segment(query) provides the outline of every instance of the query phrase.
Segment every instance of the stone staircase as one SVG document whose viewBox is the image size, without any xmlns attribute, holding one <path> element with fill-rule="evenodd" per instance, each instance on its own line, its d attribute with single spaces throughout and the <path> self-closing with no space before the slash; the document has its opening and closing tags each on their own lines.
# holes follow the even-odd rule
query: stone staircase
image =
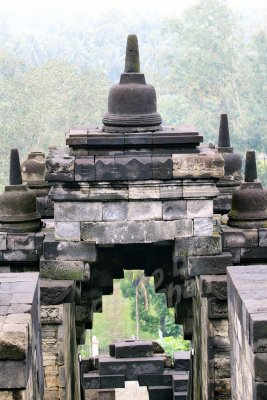
<svg viewBox="0 0 267 400">
<path fill-rule="evenodd" d="M 95 389 L 100 393 L 104 390 L 112 389 L 125 388 L 125 382 L 130 381 L 137 381 L 140 387 L 147 387 L 149 400 L 190 400 L 189 380 L 191 359 L 190 351 L 180 351 L 174 353 L 174 360 L 172 368 L 165 368 L 165 355 L 161 354 L 153 354 L 152 347 L 152 342 L 145 341 L 123 341 L 110 347 L 110 355 L 100 356 L 90 363 L 82 362 L 81 371 L 82 386 L 84 390 Z"/>
</svg>

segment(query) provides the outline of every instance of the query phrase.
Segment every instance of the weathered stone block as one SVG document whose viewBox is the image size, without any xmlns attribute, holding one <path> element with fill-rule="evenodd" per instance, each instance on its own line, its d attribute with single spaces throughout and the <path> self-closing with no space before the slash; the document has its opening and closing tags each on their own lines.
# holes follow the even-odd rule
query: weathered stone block
<svg viewBox="0 0 267 400">
<path fill-rule="evenodd" d="M 144 220 L 142 221 L 153 219 L 157 220 L 158 219 L 162 219 L 162 203 L 158 201 L 131 201 L 133 202 L 129 202 L 128 209 L 128 220 L 133 221 L 139 221 Z"/>
<path fill-rule="evenodd" d="M 168 201 L 164 201 L 163 204 L 163 220 L 169 220 L 184 219 L 186 214 L 187 206 L 186 201 L 184 200 L 172 200 Z"/>
<path fill-rule="evenodd" d="M 264 247 L 256 247 L 252 248 L 241 248 L 241 259 L 248 260 L 255 260 L 253 259 L 266 260 L 267 258 L 267 249 Z"/>
<path fill-rule="evenodd" d="M 2 252 L 2 259 L 3 261 L 20 262 L 33 261 L 37 261 L 38 258 L 36 250 L 8 250 Z"/>
<path fill-rule="evenodd" d="M 13 332 L 0 332 L 0 360 L 23 360 L 26 358 L 27 346 L 27 339 L 25 333 Z"/>
<path fill-rule="evenodd" d="M 173 390 L 172 386 L 149 386 L 148 388 L 149 398 L 150 400 L 154 400 L 163 399 L 163 400 L 172 399 L 173 394 Z"/>
<path fill-rule="evenodd" d="M 194 236 L 205 236 L 203 237 L 211 236 L 213 232 L 213 223 L 211 218 L 194 218 Z"/>
<path fill-rule="evenodd" d="M 82 221 L 102 221 L 102 202 L 65 202 L 63 203 L 55 203 L 54 213 L 55 221 L 63 222 Z"/>
<path fill-rule="evenodd" d="M 255 354 L 254 355 L 254 361 L 255 375 L 255 379 L 256 381 L 267 382 L 267 371 L 266 367 L 267 363 L 267 353 L 257 353 Z"/>
<path fill-rule="evenodd" d="M 188 388 L 188 374 L 182 373 L 180 374 L 173 374 L 173 388 L 174 392 L 180 392 L 182 391 L 187 392 Z"/>
<path fill-rule="evenodd" d="M 114 347 L 115 345 L 115 357 L 118 358 L 128 358 L 147 357 L 151 357 L 153 354 L 152 342 L 151 341 L 131 340 L 126 340 L 128 341 L 123 341 L 115 342 Z"/>
<path fill-rule="evenodd" d="M 26 364 L 26 360 L 16 361 L 9 361 L 5 360 L 7 361 L 0 361 L 0 372 L 1 370 L 0 379 L 0 385 L 1 389 L 8 389 L 12 388 L 13 389 L 17 388 L 19 389 L 26 388 L 27 383 Z"/>
<path fill-rule="evenodd" d="M 183 195 L 182 181 L 178 181 L 176 180 L 172 182 L 161 183 L 159 186 L 160 198 L 161 199 L 167 199 L 165 200 L 174 199 L 182 199 Z"/>
<path fill-rule="evenodd" d="M 200 278 L 201 295 L 204 297 L 214 297 L 221 300 L 226 300 L 227 298 L 227 276 L 225 275 L 202 275 Z"/>
<path fill-rule="evenodd" d="M 100 385 L 101 389 L 105 389 L 110 388 L 110 389 L 117 388 L 124 388 L 125 386 L 125 379 L 124 375 L 106 375 L 100 377 Z"/>
<path fill-rule="evenodd" d="M 45 260 L 42 256 L 40 263 L 40 277 L 48 279 L 60 279 L 83 280 L 89 278 L 89 265 L 81 261 L 65 261 Z"/>
<path fill-rule="evenodd" d="M 81 224 L 81 238 L 85 241 L 94 241 L 98 244 L 127 243 L 148 243 L 166 240 L 172 240 L 177 237 L 181 236 L 192 235 L 192 221 L 188 220 L 179 220 L 177 221 L 151 221 L 121 222 L 89 223 L 85 222 Z"/>
<path fill-rule="evenodd" d="M 35 250 L 35 234 L 19 234 L 21 235 L 15 234 L 8 234 L 7 237 L 7 250 Z"/>
<path fill-rule="evenodd" d="M 99 201 L 128 200 L 129 196 L 129 194 L 127 188 L 119 186 L 118 187 L 114 187 L 111 185 L 104 185 L 106 186 L 100 185 L 102 186 L 90 187 L 90 191 L 88 195 L 89 200 L 92 201 Z"/>
<path fill-rule="evenodd" d="M 152 179 L 172 179 L 173 173 L 173 169 L 172 158 L 167 156 L 152 156 L 152 167 L 151 165 L 152 173 Z"/>
<path fill-rule="evenodd" d="M 262 352 L 267 353 L 267 313 L 253 313 L 255 314 L 250 314 L 250 319 L 249 324 L 250 332 L 249 337 L 250 345 L 252 346 L 252 350 L 254 353 L 258 352 Z"/>
<path fill-rule="evenodd" d="M 90 156 L 86 157 L 76 157 L 74 166 L 75 180 L 76 181 L 95 181 L 96 177 L 95 167 L 94 158 L 93 156 Z"/>
<path fill-rule="evenodd" d="M 5 233 L 0 233 L 0 251 L 6 250 L 7 248 L 7 234 Z"/>
<path fill-rule="evenodd" d="M 78 222 L 56 222 L 55 225 L 55 239 L 58 240 L 76 241 L 80 241 L 80 223 Z"/>
<path fill-rule="evenodd" d="M 190 351 L 177 351 L 179 352 L 174 352 L 173 358 L 174 360 L 174 369 L 177 371 L 189 371 L 190 367 Z"/>
<path fill-rule="evenodd" d="M 189 154 L 172 154 L 173 164 L 173 177 L 176 178 L 222 178 L 224 175 L 224 161 L 221 155 L 217 154 L 210 155 L 204 154 Z"/>
<path fill-rule="evenodd" d="M 82 380 L 84 389 L 100 389 L 101 385 L 100 384 L 100 377 L 99 373 L 95 372 L 84 373 Z"/>
<path fill-rule="evenodd" d="M 222 250 L 221 239 L 219 235 L 213 234 L 213 236 L 203 237 L 196 237 L 178 238 L 175 240 L 175 244 L 174 255 L 178 256 L 184 254 L 184 255 L 193 256 L 212 255 L 216 255 L 221 254 Z"/>
<path fill-rule="evenodd" d="M 42 305 L 55 305 L 65 303 L 70 303 L 74 301 L 75 285 L 74 281 L 70 280 L 62 280 L 42 279 L 40 283 L 40 299 Z M 44 332 L 42 332 L 43 336 L 44 338 Z"/>
<path fill-rule="evenodd" d="M 77 242 L 71 242 L 50 240 L 48 236 L 44 243 L 44 259 L 49 260 L 84 261 L 88 262 L 92 262 L 96 261 L 96 248 L 93 243 Z"/>
<path fill-rule="evenodd" d="M 114 156 L 98 156 L 100 157 L 95 157 L 95 162 L 96 180 L 99 181 L 111 181 L 117 179 L 118 171 L 118 167 L 115 163 L 115 161 Z"/>
<path fill-rule="evenodd" d="M 118 169 L 117 176 L 116 174 L 116 179 L 125 180 L 147 180 L 152 179 L 151 162 L 151 155 L 124 155 L 122 156 L 115 156 L 115 164 Z"/>
<path fill-rule="evenodd" d="M 188 199 L 206 199 L 213 198 L 217 196 L 219 192 L 215 184 L 212 183 L 208 184 L 203 183 L 199 184 L 195 184 L 192 182 L 192 183 L 184 184 L 183 189 L 183 198 Z"/>
<path fill-rule="evenodd" d="M 129 183 L 129 200 L 142 200 L 155 199 L 159 199 L 160 197 L 160 188 L 158 183 L 149 184 L 147 183 L 141 183 L 143 184 L 137 183 L 133 184 Z"/>
<path fill-rule="evenodd" d="M 188 264 L 187 269 L 188 277 L 203 275 L 208 274 L 215 275 L 219 275 L 226 274 L 226 268 L 232 265 L 232 257 L 231 253 L 225 253 L 215 256 L 188 256 Z"/>
<path fill-rule="evenodd" d="M 214 298 L 208 298 L 208 318 L 210 319 L 219 318 L 227 318 L 228 316 L 228 310 L 227 301 L 225 300 L 221 300 Z"/>
<path fill-rule="evenodd" d="M 238 229 L 227 227 L 223 227 L 222 230 L 222 238 L 223 248 L 244 248 L 257 247 L 259 239 L 258 234 L 258 230 L 256 229 Z"/>
<path fill-rule="evenodd" d="M 128 209 L 129 203 L 125 201 L 116 201 L 112 202 L 104 202 L 103 205 L 103 221 L 123 221 L 127 219 L 128 213 Z"/>
<path fill-rule="evenodd" d="M 138 380 L 138 376 L 144 373 L 149 374 L 163 374 L 164 366 L 164 362 L 163 357 L 157 357 L 132 358 L 128 359 L 126 358 L 122 359 L 118 359 L 109 357 L 104 357 L 99 359 L 99 369 L 100 375 L 117 375 L 119 370 L 125 377 L 126 380 Z"/>
<path fill-rule="evenodd" d="M 259 229 L 259 246 L 262 247 L 267 247 L 267 229 Z"/>
<path fill-rule="evenodd" d="M 149 221 L 145 223 L 145 234 L 146 242 L 155 242 L 167 240 L 172 240 L 178 237 L 192 236 L 193 232 L 193 225 L 191 220 L 185 219 L 170 221 Z"/>
<path fill-rule="evenodd" d="M 188 200 L 187 203 L 187 217 L 190 218 L 212 218 L 213 214 L 213 201 L 211 200 Z"/>
</svg>

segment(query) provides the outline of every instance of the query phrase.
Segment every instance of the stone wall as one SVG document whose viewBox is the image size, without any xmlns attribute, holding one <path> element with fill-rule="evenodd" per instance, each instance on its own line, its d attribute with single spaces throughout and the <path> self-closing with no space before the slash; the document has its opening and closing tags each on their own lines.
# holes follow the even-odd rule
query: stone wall
<svg viewBox="0 0 267 400">
<path fill-rule="evenodd" d="M 79 384 L 78 361 L 76 339 L 74 303 L 64 303 L 66 304 L 41 306 L 43 343 L 44 377 L 45 385 L 44 400 L 78 400 L 80 388 Z"/>
<path fill-rule="evenodd" d="M 28 273 L 20 274 L 2 273 L 0 276 L 0 372 L 0 400 L 16 399 L 31 400 L 38 400 L 43 398 L 43 371 L 41 341 L 39 286 L 38 277 L 39 273 Z"/>
<path fill-rule="evenodd" d="M 228 268 L 228 300 L 230 329 L 231 351 L 231 364 L 232 400 L 263 400 L 267 399 L 267 290 L 267 265 L 254 265 L 252 266 L 241 266 L 233 268 Z"/>
</svg>

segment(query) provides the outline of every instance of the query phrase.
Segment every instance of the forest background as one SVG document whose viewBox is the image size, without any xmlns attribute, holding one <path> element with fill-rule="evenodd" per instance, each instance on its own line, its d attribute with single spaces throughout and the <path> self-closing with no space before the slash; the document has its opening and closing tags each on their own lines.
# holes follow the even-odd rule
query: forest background
<svg viewBox="0 0 267 400">
<path fill-rule="evenodd" d="M 81 125 L 101 125 L 101 118 L 107 107 L 107 95 L 111 84 L 117 82 L 124 67 L 124 57 L 126 38 L 129 33 L 138 33 L 141 59 L 141 70 L 146 73 L 146 81 L 156 86 L 158 101 L 158 108 L 165 124 L 192 124 L 204 135 L 205 143 L 217 143 L 219 119 L 221 113 L 228 113 L 230 124 L 232 146 L 243 155 L 247 149 L 256 149 L 260 176 L 267 186 L 267 121 L 266 110 L 267 88 L 267 12 L 253 15 L 232 8 L 230 2 L 218 0 L 203 0 L 193 4 L 178 16 L 168 17 L 152 11 L 148 14 L 136 9 L 110 9 L 97 16 L 91 16 L 89 6 L 87 13 L 76 14 L 66 20 L 52 14 L 50 19 L 31 21 L 31 27 L 15 27 L 11 18 L 0 17 L 0 188 L 8 181 L 8 156 L 10 148 L 18 146 L 23 160 L 29 151 L 42 150 L 47 153 L 49 144 L 64 145 L 64 132 L 72 126 Z"/>
</svg>

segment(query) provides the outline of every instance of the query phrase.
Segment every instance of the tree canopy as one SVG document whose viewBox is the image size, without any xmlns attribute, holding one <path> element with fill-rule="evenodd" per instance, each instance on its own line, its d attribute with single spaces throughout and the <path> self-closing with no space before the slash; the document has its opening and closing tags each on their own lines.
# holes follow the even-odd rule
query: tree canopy
<svg viewBox="0 0 267 400">
<path fill-rule="evenodd" d="M 101 117 L 107 106 L 108 91 L 111 84 L 117 81 L 124 67 L 124 54 L 127 33 L 138 33 L 141 58 L 141 69 L 146 75 L 147 81 L 156 87 L 158 99 L 158 107 L 165 124 L 194 124 L 204 137 L 205 142 L 217 142 L 219 119 L 221 113 L 229 113 L 232 146 L 242 154 L 248 149 L 254 149 L 260 153 L 266 153 L 267 137 L 266 101 L 267 97 L 267 21 L 252 31 L 246 29 L 246 21 L 234 13 L 230 6 L 224 0 L 201 0 L 178 17 L 166 18 L 151 14 L 149 19 L 138 11 L 131 11 L 131 18 L 122 11 L 114 9 L 97 18 L 85 15 L 65 24 L 54 22 L 39 31 L 17 36 L 4 20 L 0 27 L 0 186 L 7 182 L 8 151 L 13 147 L 19 147 L 23 159 L 30 150 L 41 150 L 47 152 L 49 144 L 64 144 L 64 132 L 73 125 L 101 124 Z"/>
</svg>

